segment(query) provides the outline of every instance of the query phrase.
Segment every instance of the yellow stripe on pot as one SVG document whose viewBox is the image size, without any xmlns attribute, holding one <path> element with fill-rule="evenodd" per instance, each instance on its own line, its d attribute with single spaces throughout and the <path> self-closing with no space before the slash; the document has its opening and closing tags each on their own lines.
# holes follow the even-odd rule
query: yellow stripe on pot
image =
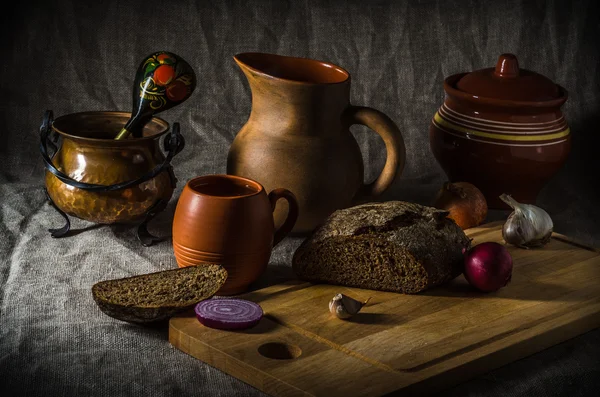
<svg viewBox="0 0 600 397">
<path fill-rule="evenodd" d="M 529 135 L 511 135 L 485 132 L 463 127 L 455 124 L 441 117 L 437 111 L 433 118 L 437 123 L 444 127 L 472 135 L 493 139 L 509 141 L 543 141 L 556 139 L 565 137 L 570 134 L 570 129 L 568 127 L 564 130 L 559 132 L 549 134 Z"/>
</svg>

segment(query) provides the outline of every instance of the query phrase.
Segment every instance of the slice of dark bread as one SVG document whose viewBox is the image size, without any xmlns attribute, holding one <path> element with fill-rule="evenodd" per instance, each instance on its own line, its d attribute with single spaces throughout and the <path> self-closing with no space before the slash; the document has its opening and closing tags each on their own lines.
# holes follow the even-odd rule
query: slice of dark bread
<svg viewBox="0 0 600 397">
<path fill-rule="evenodd" d="M 434 208 L 401 201 L 391 201 L 380 203 L 369 203 L 336 211 L 302 243 L 293 255 L 293 269 L 299 278 L 310 281 L 369 289 L 407 293 L 416 293 L 451 280 L 463 272 L 463 249 L 470 249 L 470 240 L 453 220 L 447 218 L 448 212 Z"/>
<path fill-rule="evenodd" d="M 213 296 L 225 282 L 228 273 L 222 266 L 214 264 L 200 264 L 202 265 L 167 270 L 125 278 L 101 281 L 92 286 L 93 298 L 103 313 L 120 320 L 137 323 L 147 323 L 164 320 L 178 313 L 194 307 L 199 302 Z"/>
</svg>

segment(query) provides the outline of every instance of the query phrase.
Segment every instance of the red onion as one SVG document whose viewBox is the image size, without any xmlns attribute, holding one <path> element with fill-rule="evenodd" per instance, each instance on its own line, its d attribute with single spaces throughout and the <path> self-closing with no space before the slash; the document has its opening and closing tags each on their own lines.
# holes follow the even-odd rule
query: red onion
<svg viewBox="0 0 600 397">
<path fill-rule="evenodd" d="M 257 324 L 263 316 L 262 308 L 256 303 L 241 299 L 227 298 L 213 298 L 198 303 L 195 308 L 196 318 L 205 326 L 218 329 L 242 329 L 249 328 Z"/>
<path fill-rule="evenodd" d="M 511 279 L 513 264 L 512 257 L 506 248 L 501 244 L 494 242 L 485 242 L 475 246 L 465 254 L 465 266 L 464 273 L 465 277 L 470 284 L 480 290 L 486 292 L 490 292 L 495 291 L 507 285 Z"/>
</svg>

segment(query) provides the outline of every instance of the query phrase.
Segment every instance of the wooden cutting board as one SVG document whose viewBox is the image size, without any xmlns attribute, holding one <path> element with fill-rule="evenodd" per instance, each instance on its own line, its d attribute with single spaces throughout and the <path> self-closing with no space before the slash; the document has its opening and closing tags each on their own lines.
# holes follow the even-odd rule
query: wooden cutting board
<svg viewBox="0 0 600 397">
<path fill-rule="evenodd" d="M 600 326 L 600 253 L 555 234 L 551 242 L 541 249 L 527 250 L 509 247 L 514 263 L 512 282 L 498 292 L 486 294 L 473 291 L 462 276 L 447 285 L 416 295 L 407 295 L 293 281 L 280 283 L 242 296 L 263 306 L 265 316 L 256 327 L 245 331 L 220 331 L 202 326 L 193 316 L 185 315 L 170 319 L 169 340 L 175 347 L 273 396 L 378 396 L 394 392 L 403 395 L 423 394 L 441 390 Z M 372 299 L 355 318 L 346 321 L 331 317 L 327 303 L 338 292 L 360 299 Z M 502 242 L 500 222 L 467 231 L 475 244 L 487 241 Z"/>
</svg>

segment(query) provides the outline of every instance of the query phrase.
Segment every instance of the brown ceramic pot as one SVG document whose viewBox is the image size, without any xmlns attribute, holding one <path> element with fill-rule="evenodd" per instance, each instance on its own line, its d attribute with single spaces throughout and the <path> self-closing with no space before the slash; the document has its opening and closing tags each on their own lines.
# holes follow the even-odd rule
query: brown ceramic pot
<svg viewBox="0 0 600 397">
<path fill-rule="evenodd" d="M 430 143 L 433 154 L 451 181 L 464 181 L 472 183 L 480 189 L 486 198 L 489 208 L 503 209 L 508 208 L 498 197 L 503 193 L 511 194 L 518 202 L 534 203 L 540 190 L 561 167 L 566 160 L 570 149 L 570 130 L 560 109 L 567 99 L 567 91 L 547 78 L 529 70 L 519 68 L 517 58 L 511 54 L 501 54 L 495 68 L 489 68 L 469 73 L 461 73 L 447 77 L 444 82 L 444 88 L 447 95 L 445 102 L 434 116 L 430 128 Z"/>
<path fill-rule="evenodd" d="M 366 200 L 384 192 L 403 169 L 405 157 L 405 149 L 401 134 L 390 118 L 378 111 L 370 108 L 352 106 L 349 99 L 350 89 L 350 74 L 338 66 L 315 60 L 258 53 L 237 54 L 234 59 L 247 77 L 252 93 L 252 109 L 248 121 L 238 133 L 229 151 L 227 167 L 227 173 L 251 178 L 258 181 L 268 189 L 283 187 L 293 192 L 297 198 L 300 212 L 294 233 L 305 233 L 311 231 L 335 210 L 352 205 L 353 201 Z M 387 161 L 380 176 L 371 184 L 365 185 L 363 181 L 364 174 L 362 158 L 358 144 L 348 129 L 353 124 L 363 124 L 377 132 L 385 142 L 387 153 Z M 280 225 L 285 217 L 285 209 L 282 205 L 275 213 L 275 224 Z"/>
<path fill-rule="evenodd" d="M 292 229 L 298 215 L 297 203 L 293 194 L 285 189 L 276 189 L 267 194 L 263 186 L 257 182 L 246 178 L 228 175 L 208 175 L 192 179 L 185 186 L 176 207 L 173 224 L 173 248 L 179 267 L 216 263 L 224 266 L 228 273 L 227 281 L 219 291 L 218 295 L 231 295 L 241 293 L 266 270 L 273 246 L 280 242 Z M 282 226 L 276 230 L 273 219 L 273 212 L 276 202 L 282 197 L 288 202 L 289 212 Z"/>
<path fill-rule="evenodd" d="M 94 184 L 101 188 L 137 180 L 149 174 L 166 160 L 159 147 L 160 137 L 168 132 L 169 124 L 162 119 L 154 117 L 146 125 L 140 138 L 115 141 L 114 138 L 129 119 L 131 114 L 124 112 L 82 112 L 58 117 L 51 124 L 52 130 L 62 138 L 62 143 L 50 161 L 57 171 L 63 174 L 63 178 L 68 179 L 67 184 L 51 172 L 46 170 L 45 185 L 49 196 L 59 209 L 72 216 L 102 224 L 139 222 L 145 218 L 149 210 L 159 202 L 166 204 L 172 195 L 174 188 L 174 181 L 167 167 L 155 176 L 126 188 L 111 191 L 87 190 L 73 186 L 71 182 L 79 182 L 85 184 Z"/>
</svg>

